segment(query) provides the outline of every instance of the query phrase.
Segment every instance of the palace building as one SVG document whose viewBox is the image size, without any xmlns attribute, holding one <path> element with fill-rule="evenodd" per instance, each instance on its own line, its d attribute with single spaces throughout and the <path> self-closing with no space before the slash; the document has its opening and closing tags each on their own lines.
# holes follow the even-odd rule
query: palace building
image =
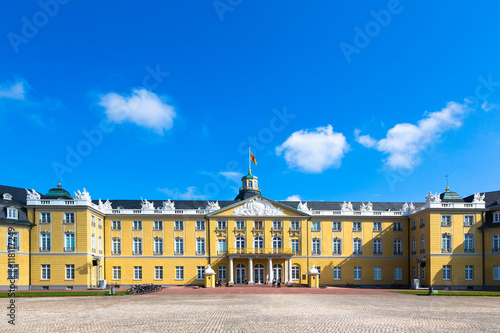
<svg viewBox="0 0 500 333">
<path fill-rule="evenodd" d="M 500 289 L 500 191 L 476 194 L 463 198 L 447 189 L 441 194 L 429 193 L 420 203 L 390 202 L 309 202 L 275 201 L 262 196 L 257 177 L 250 173 L 242 178 L 242 186 L 235 201 L 165 200 L 93 200 L 85 189 L 72 195 L 59 186 L 48 191 L 45 195 L 33 190 L 0 185 L 0 260 L 5 263 L 0 271 L 0 287 L 7 290 L 12 283 L 19 289 L 83 289 L 115 283 L 122 285 L 153 283 L 165 285 L 203 285 L 205 268 L 210 264 L 216 273 L 215 278 L 231 284 L 254 284 L 269 283 L 275 277 L 287 284 L 307 284 L 307 272 L 314 264 L 319 272 L 320 284 L 333 286 L 358 285 L 362 287 L 421 286 L 455 289 Z"/>
</svg>

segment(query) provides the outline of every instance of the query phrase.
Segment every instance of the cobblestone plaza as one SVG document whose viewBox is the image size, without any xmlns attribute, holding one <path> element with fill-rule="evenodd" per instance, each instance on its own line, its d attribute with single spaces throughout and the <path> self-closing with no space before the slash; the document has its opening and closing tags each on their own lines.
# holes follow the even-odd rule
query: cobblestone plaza
<svg viewBox="0 0 500 333">
<path fill-rule="evenodd" d="M 309 331 L 386 332 L 500 332 L 500 303 L 497 297 L 431 297 L 397 294 L 381 291 L 365 294 L 361 290 L 347 294 L 206 294 L 170 295 L 166 293 L 137 296 L 101 297 L 28 298 L 18 299 L 17 325 L 13 327 L 4 320 L 0 323 L 0 331 L 5 332 L 161 332 L 171 331 L 194 332 L 305 332 Z"/>
</svg>

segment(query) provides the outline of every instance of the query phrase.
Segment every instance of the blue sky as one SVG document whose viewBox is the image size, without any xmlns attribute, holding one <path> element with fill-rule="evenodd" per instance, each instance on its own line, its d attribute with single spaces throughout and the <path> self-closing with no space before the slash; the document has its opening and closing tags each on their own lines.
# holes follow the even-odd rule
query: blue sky
<svg viewBox="0 0 500 333">
<path fill-rule="evenodd" d="M 187 2 L 161 1 L 92 1 L 45 0 L 3 3 L 0 13 L 0 120 L 4 149 L 0 163 L 1 184 L 32 188 L 42 193 L 55 186 L 61 176 L 63 187 L 71 192 L 85 187 L 95 199 L 233 199 L 248 165 L 246 148 L 250 142 L 258 162 L 252 172 L 259 177 L 263 195 L 278 201 L 295 195 L 304 200 L 351 201 L 423 201 L 426 192 L 442 192 L 446 184 L 445 175 L 449 175 L 450 187 L 462 195 L 500 189 L 498 177 L 500 105 L 500 71 L 498 14 L 500 6 L 497 2 L 367 1 L 362 2 L 332 1 L 303 2 L 227 0 Z"/>
</svg>

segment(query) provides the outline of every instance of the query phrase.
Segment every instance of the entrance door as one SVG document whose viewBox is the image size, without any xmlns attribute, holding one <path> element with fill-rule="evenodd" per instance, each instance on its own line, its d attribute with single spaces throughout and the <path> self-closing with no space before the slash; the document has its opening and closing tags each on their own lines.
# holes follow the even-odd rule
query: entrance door
<svg viewBox="0 0 500 333">
<path fill-rule="evenodd" d="M 238 284 L 243 284 L 246 276 L 246 269 L 244 264 L 237 264 L 236 267 L 236 276 L 235 283 Z"/>
<path fill-rule="evenodd" d="M 259 284 L 265 283 L 264 270 L 264 265 L 260 264 L 256 264 L 254 267 L 254 283 Z"/>
<path fill-rule="evenodd" d="M 280 264 L 274 264 L 273 267 L 273 278 L 276 278 L 276 280 L 280 279 L 283 284 L 282 273 L 282 265 Z"/>
</svg>

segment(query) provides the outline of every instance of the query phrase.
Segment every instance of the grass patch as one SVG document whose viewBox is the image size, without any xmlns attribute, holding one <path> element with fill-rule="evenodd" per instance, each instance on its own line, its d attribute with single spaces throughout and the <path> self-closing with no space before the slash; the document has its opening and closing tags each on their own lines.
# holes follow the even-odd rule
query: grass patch
<svg viewBox="0 0 500 333">
<path fill-rule="evenodd" d="M 105 296 L 105 291 L 89 291 L 87 292 L 16 292 L 15 297 L 54 297 L 85 296 Z M 10 293 L 0 293 L 0 298 L 11 298 L 7 295 Z M 124 295 L 128 293 L 125 291 L 116 291 L 116 295 Z"/>
<path fill-rule="evenodd" d="M 500 296 L 500 292 L 478 292 L 456 291 L 438 291 L 438 294 L 429 295 L 432 296 Z M 428 291 L 391 291 L 389 292 L 405 294 L 418 295 L 428 295 Z"/>
</svg>

